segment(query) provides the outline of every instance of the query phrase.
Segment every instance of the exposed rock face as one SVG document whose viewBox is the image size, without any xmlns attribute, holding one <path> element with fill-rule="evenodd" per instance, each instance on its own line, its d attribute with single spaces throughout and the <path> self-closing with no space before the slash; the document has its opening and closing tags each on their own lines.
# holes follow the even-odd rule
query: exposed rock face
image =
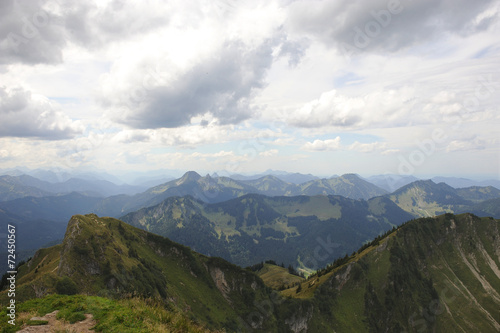
<svg viewBox="0 0 500 333">
<path fill-rule="evenodd" d="M 295 333 L 303 333 L 308 332 L 308 326 L 309 321 L 312 317 L 313 313 L 313 305 L 305 309 L 301 306 L 297 312 L 291 317 L 285 320 L 285 324 L 289 326 L 290 330 Z"/>
<path fill-rule="evenodd" d="M 342 288 L 349 279 L 349 276 L 352 268 L 355 263 L 350 263 L 343 271 L 343 272 L 335 276 L 335 278 L 337 281 L 337 289 L 339 290 L 343 289 Z"/>
<path fill-rule="evenodd" d="M 225 278 L 224 272 L 219 268 L 216 267 L 212 268 L 212 266 L 209 270 L 212 278 L 217 288 L 228 302 L 231 303 L 231 301 L 228 295 L 231 289 L 228 284 Z"/>
<path fill-rule="evenodd" d="M 80 234 L 81 230 L 78 218 L 72 217 L 68 223 L 68 224 L 64 240 L 62 245 L 61 254 L 61 258 L 57 272 L 58 275 L 61 276 L 67 275 L 72 276 L 73 272 L 68 261 L 67 255 L 73 247 L 75 238 Z"/>
<path fill-rule="evenodd" d="M 105 260 L 104 254 L 106 249 L 106 245 L 101 245 L 95 246 L 92 250 L 88 249 L 92 240 L 85 239 L 83 246 L 81 240 L 78 245 L 76 239 L 81 238 L 80 236 L 82 229 L 79 218 L 74 216 L 69 220 L 64 240 L 62 244 L 59 266 L 57 272 L 58 276 L 72 276 L 75 272 L 75 264 L 70 262 L 74 261 L 70 252 L 79 254 L 82 261 L 80 262 L 78 266 L 84 269 L 84 273 L 90 275 L 97 275 L 102 274 L 100 266 L 101 261 Z M 102 224 L 95 215 L 89 214 L 92 220 L 92 223 L 98 225 Z"/>
</svg>

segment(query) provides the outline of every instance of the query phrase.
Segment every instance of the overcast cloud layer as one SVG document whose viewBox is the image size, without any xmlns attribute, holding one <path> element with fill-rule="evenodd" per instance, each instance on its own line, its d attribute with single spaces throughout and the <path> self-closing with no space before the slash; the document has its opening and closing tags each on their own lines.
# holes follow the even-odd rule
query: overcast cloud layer
<svg viewBox="0 0 500 333">
<path fill-rule="evenodd" d="M 327 175 L 356 172 L 364 175 L 386 173 L 500 177 L 499 131 L 500 79 L 500 4 L 496 1 L 439 0 L 311 1 L 140 1 L 64 1 L 58 0 L 24 1 L 4 0 L 0 5 L 0 169 L 16 167 L 127 170 L 175 169 L 233 173 L 260 172 L 271 169 Z"/>
</svg>

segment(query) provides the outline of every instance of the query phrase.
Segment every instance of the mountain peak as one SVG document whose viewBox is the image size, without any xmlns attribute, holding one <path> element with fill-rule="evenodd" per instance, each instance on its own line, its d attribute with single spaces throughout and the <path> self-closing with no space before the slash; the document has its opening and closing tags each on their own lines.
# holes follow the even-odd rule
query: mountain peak
<svg viewBox="0 0 500 333">
<path fill-rule="evenodd" d="M 188 171 L 179 179 L 178 184 L 180 184 L 192 181 L 196 181 L 203 177 L 196 172 L 194 171 Z"/>
<path fill-rule="evenodd" d="M 346 173 L 348 174 L 344 174 L 338 178 L 351 179 L 360 179 L 362 178 L 358 175 L 354 173 Z"/>
</svg>

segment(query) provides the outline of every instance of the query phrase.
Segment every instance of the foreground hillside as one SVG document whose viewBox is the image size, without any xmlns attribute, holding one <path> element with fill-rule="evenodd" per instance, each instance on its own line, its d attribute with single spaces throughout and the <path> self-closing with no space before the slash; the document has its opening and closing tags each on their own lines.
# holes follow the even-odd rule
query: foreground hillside
<svg viewBox="0 0 500 333">
<path fill-rule="evenodd" d="M 63 243 L 53 247 L 39 250 L 31 260 L 19 267 L 16 282 L 16 302 L 21 302 L 55 293 L 64 294 L 82 294 L 113 298 L 123 298 L 136 297 L 154 300 L 165 308 L 184 313 L 190 320 L 198 322 L 211 329 L 225 328 L 230 331 L 235 331 L 247 325 L 248 320 L 240 318 L 251 318 L 251 313 L 258 313 L 258 305 L 271 303 L 273 294 L 254 273 L 242 269 L 218 258 L 210 258 L 193 252 L 188 248 L 164 238 L 133 227 L 113 218 L 101 218 L 91 214 L 85 216 L 79 215 L 72 217 L 69 222 Z M 276 319 L 252 324 L 261 332 L 275 331 L 277 325 Z M 5 305 L 9 300 L 6 290 L 0 293 L 0 304 Z M 4 324 L 7 317 L 3 316 L 1 320 Z M 290 313 L 286 316 L 294 317 L 295 313 Z"/>
<path fill-rule="evenodd" d="M 211 330 L 190 319 L 187 314 L 165 306 L 162 302 L 149 298 L 136 297 L 118 300 L 96 296 L 80 295 L 60 295 L 56 294 L 34 299 L 25 302 L 17 308 L 16 324 L 12 325 L 0 322 L 1 332 L 16 332 L 23 328 L 29 330 L 24 332 L 95 332 L 118 333 L 184 332 L 197 333 L 224 332 L 219 330 Z M 2 318 L 7 317 L 4 309 L 0 314 Z"/>
<path fill-rule="evenodd" d="M 500 221 L 489 218 L 479 218 L 470 214 L 456 215 L 447 214 L 434 218 L 424 218 L 409 222 L 382 239 L 378 239 L 348 258 L 339 259 L 336 263 L 312 276 L 298 287 L 283 291 L 284 295 L 312 301 L 316 306 L 310 321 L 327 322 L 330 330 L 338 332 L 494 332 L 500 331 Z"/>
<path fill-rule="evenodd" d="M 290 288 L 277 292 L 265 286 L 263 280 L 249 270 L 244 270 L 220 259 L 203 256 L 167 239 L 133 227 L 113 218 L 99 218 L 95 215 L 75 216 L 69 221 L 63 244 L 38 251 L 32 259 L 18 268 L 16 299 L 19 305 L 19 322 L 28 322 L 30 317 L 60 310 L 62 318 L 75 321 L 82 320 L 85 314 L 92 314 L 96 322 L 95 331 L 110 332 L 146 332 L 151 331 L 196 332 L 211 330 L 232 332 L 498 332 L 500 328 L 500 221 L 467 214 L 458 215 L 446 214 L 438 217 L 413 220 L 365 245 L 352 255 L 341 258 L 305 280 L 291 277 L 286 269 L 264 264 L 260 271 L 265 283 L 276 288 L 285 284 L 293 284 Z M 5 290 L 0 293 L 0 326 L 7 327 L 5 314 L 8 297 Z M 69 296 L 49 296 L 55 294 L 85 294 Z"/>
</svg>

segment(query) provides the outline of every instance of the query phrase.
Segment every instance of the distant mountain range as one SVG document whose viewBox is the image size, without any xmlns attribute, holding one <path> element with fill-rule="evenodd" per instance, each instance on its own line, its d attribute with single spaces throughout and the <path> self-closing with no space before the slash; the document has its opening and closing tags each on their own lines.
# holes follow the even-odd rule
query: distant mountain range
<svg viewBox="0 0 500 333">
<path fill-rule="evenodd" d="M 463 178 L 451 177 L 433 177 L 432 180 L 437 183 L 443 182 L 454 188 L 462 188 L 467 187 L 478 186 L 483 187 L 492 186 L 500 190 L 500 180 L 489 180 L 477 181 Z"/>
<path fill-rule="evenodd" d="M 450 214 L 410 221 L 369 242 L 351 254 L 330 262 L 328 266 L 305 279 L 292 280 L 286 270 L 263 265 L 261 276 L 217 258 L 206 257 L 168 239 L 133 227 L 113 218 L 103 218 L 90 214 L 73 216 L 69 222 L 62 244 L 38 251 L 31 260 L 19 267 L 16 279 L 16 304 L 19 316 L 13 331 L 19 330 L 23 324 L 44 324 L 29 322 L 22 311 L 41 311 L 40 315 L 56 310 L 65 318 L 85 319 L 84 313 L 92 313 L 101 327 L 111 324 L 113 331 L 132 331 L 147 332 L 161 323 L 162 331 L 297 332 L 498 332 L 500 328 L 498 313 L 500 306 L 500 282 L 498 252 L 500 220 L 481 218 L 470 214 L 454 215 Z M 7 328 L 6 307 L 9 301 L 7 276 L 3 277 L 0 289 L 0 303 L 3 307 L 0 325 Z M 160 315 L 144 317 L 151 311 Z M 112 312 L 112 318 L 103 317 Z"/>
<path fill-rule="evenodd" d="M 19 170 L 10 170 L 8 175 L 0 176 L 0 202 L 28 196 L 39 197 L 77 192 L 96 197 L 122 196 L 122 198 L 111 198 L 112 202 L 122 206 L 126 210 L 129 205 L 134 206 L 134 200 L 146 205 L 150 199 L 156 195 L 163 194 L 163 198 L 152 203 L 159 203 L 164 198 L 174 195 L 191 195 L 207 202 L 219 202 L 248 193 L 257 193 L 267 195 L 340 195 L 351 198 L 360 199 L 366 199 L 392 192 L 419 179 L 412 176 L 388 175 L 382 175 L 363 178 L 358 175 L 350 174 L 321 179 L 309 174 L 291 173 L 270 170 L 265 174 L 251 176 L 235 175 L 228 177 L 219 177 L 216 173 L 202 177 L 198 173 L 191 171 L 184 174 L 181 178 L 171 179 L 160 176 L 143 177 L 134 180 L 138 185 L 117 184 L 103 178 L 113 178 L 105 174 L 77 174 L 83 178 L 75 177 L 68 173 L 43 170 L 31 170 L 30 175 L 24 174 Z M 500 181 L 493 180 L 485 181 L 475 181 L 463 178 L 443 177 L 436 177 L 432 179 L 435 183 L 443 182 L 455 188 L 478 186 L 482 187 L 493 186 L 500 190 Z M 131 195 L 140 194 L 130 199 L 131 203 L 126 203 L 123 195 Z M 197 181 L 198 185 L 186 183 Z M 39 174 L 40 178 L 32 176 Z"/>
<path fill-rule="evenodd" d="M 317 196 L 269 197 L 257 194 L 248 194 L 243 196 L 220 203 L 207 204 L 191 197 L 172 197 L 155 206 L 146 208 L 126 215 L 121 218 L 126 223 L 169 238 L 206 255 L 222 257 L 240 266 L 248 266 L 257 262 L 273 259 L 308 270 L 324 266 L 332 259 L 354 251 L 365 242 L 413 217 L 398 207 L 388 199 L 383 197 L 374 198 L 367 201 L 351 199 L 339 196 Z M 318 247 L 322 252 L 321 256 L 315 256 L 314 252 Z"/>
<path fill-rule="evenodd" d="M 49 195 L 53 195 L 54 194 L 43 190 L 36 187 L 26 185 L 21 182 L 17 177 L 7 176 L 3 175 L 5 176 L 0 176 L 0 201 L 6 201 L 24 197 L 41 197 Z"/>
<path fill-rule="evenodd" d="M 365 180 L 389 192 L 393 192 L 398 189 L 413 182 L 420 180 L 413 176 L 408 176 L 394 175 L 388 174 L 386 175 L 378 175 L 372 176 L 365 178 Z"/>
<path fill-rule="evenodd" d="M 227 177 L 214 177 L 207 175 L 203 177 L 194 171 L 189 171 L 180 178 L 154 187 L 133 196 L 114 196 L 106 198 L 96 210 L 97 214 L 117 217 L 132 211 L 157 204 L 169 197 L 189 195 L 207 203 L 214 203 L 221 202 L 252 193 L 275 196 L 320 195 L 339 195 L 355 199 L 366 199 L 388 193 L 387 192 L 353 174 L 344 175 L 336 178 L 311 180 L 305 183 L 299 184 L 288 183 L 275 176 L 266 176 L 251 180 L 237 180 Z"/>
<path fill-rule="evenodd" d="M 131 187 L 120 185 L 111 185 L 106 181 L 71 180 L 61 183 L 48 183 L 26 175 L 0 177 L 0 197 L 7 201 L 0 202 L 0 213 L 7 214 L 24 226 L 52 223 L 60 230 L 72 215 L 94 213 L 104 216 L 119 217 L 149 207 L 165 205 L 165 200 L 172 198 L 185 198 L 186 202 L 195 207 L 196 215 L 204 221 L 211 221 L 206 228 L 217 222 L 217 214 L 207 213 L 204 208 L 218 203 L 222 213 L 237 218 L 227 209 L 232 205 L 241 206 L 240 200 L 249 195 L 254 195 L 256 205 L 269 212 L 276 211 L 279 215 L 264 221 L 256 220 L 256 215 L 249 215 L 246 223 L 267 225 L 263 230 L 239 229 L 235 226 L 227 226 L 217 231 L 215 237 L 212 229 L 205 235 L 212 239 L 203 250 L 194 244 L 195 240 L 183 235 L 184 230 L 171 229 L 177 236 L 160 230 L 156 231 L 189 245 L 206 254 L 215 254 L 243 265 L 252 264 L 254 260 L 265 260 L 264 251 L 253 257 L 241 255 L 246 249 L 257 248 L 256 243 L 294 242 L 308 232 L 298 232 L 299 236 L 295 238 L 288 234 L 290 220 L 309 217 L 319 225 L 318 230 L 322 230 L 321 216 L 340 223 L 348 223 L 347 219 L 336 219 L 335 215 L 328 216 L 324 211 L 332 208 L 328 200 L 321 204 L 319 199 L 309 199 L 318 205 L 309 204 L 308 215 L 293 216 L 293 212 L 276 210 L 270 197 L 285 197 L 285 201 L 290 200 L 290 210 L 298 203 L 293 203 L 298 197 L 341 196 L 345 198 L 336 200 L 345 213 L 356 206 L 360 213 L 359 221 L 365 223 L 374 208 L 374 198 L 382 197 L 385 206 L 389 200 L 408 215 L 404 218 L 433 216 L 445 213 L 471 212 L 481 216 L 500 217 L 499 205 L 500 191 L 494 187 L 472 187 L 456 189 L 443 183 L 436 184 L 432 180 L 412 182 L 393 192 L 389 193 L 354 174 L 348 174 L 328 179 L 314 179 L 301 184 L 288 183 L 275 176 L 265 176 L 257 179 L 243 180 L 207 175 L 203 177 L 195 172 L 187 172 L 180 178 L 150 188 L 143 192 L 132 195 L 123 194 L 104 197 L 98 195 L 109 191 L 121 191 Z M 344 227 L 357 236 L 349 247 L 342 250 L 348 253 L 365 241 L 403 221 L 391 218 L 386 219 L 381 227 L 367 224 L 360 230 L 353 230 L 351 224 Z M 18 244 L 20 250 L 32 253 L 44 242 L 54 241 L 61 238 L 61 232 L 38 233 L 37 228 L 32 227 L 26 233 Z M 233 243 L 241 242 L 247 245 L 235 250 L 219 240 L 222 229 L 227 237 L 234 236 Z M 297 254 L 291 251 L 283 251 L 285 261 L 299 265 Z M 71 190 L 71 186 L 88 191 L 63 194 L 54 194 L 45 190 Z M 201 222 L 187 219 L 186 223 L 196 230 Z M 279 216 L 286 218 L 281 224 L 274 219 Z M 280 234 L 280 224 L 288 232 Z M 173 220 L 165 219 L 162 223 L 170 224 Z M 271 236 L 272 232 L 277 232 L 277 236 Z M 148 223 L 154 223 L 152 217 Z M 53 230 L 51 226 L 45 230 Z"/>
<path fill-rule="evenodd" d="M 40 197 L 59 194 L 65 194 L 73 192 L 79 192 L 98 197 L 106 197 L 119 194 L 133 194 L 144 191 L 145 187 L 126 185 L 117 185 L 108 181 L 102 180 L 89 180 L 72 178 L 62 182 L 53 183 L 41 180 L 31 176 L 26 175 L 12 176 L 5 175 L 0 177 L 0 201 L 5 201 L 29 196 Z"/>
<path fill-rule="evenodd" d="M 248 176 L 237 174 L 233 174 L 228 177 L 237 180 L 254 180 L 268 176 L 273 176 L 285 182 L 295 184 L 301 184 L 313 180 L 319 179 L 319 177 L 310 174 L 292 173 L 269 170 L 264 173 L 255 175 Z"/>
<path fill-rule="evenodd" d="M 274 253 L 277 260 L 306 268 L 300 258 L 312 254 L 298 249 L 310 248 L 319 237 L 330 235 L 337 246 L 331 250 L 333 256 L 342 256 L 360 246 L 367 240 L 407 220 L 417 217 L 430 217 L 446 213 L 473 211 L 497 213 L 493 209 L 495 201 L 484 206 L 483 202 L 500 199 L 500 190 L 493 187 L 474 187 L 455 189 L 443 183 L 437 184 L 430 180 L 413 182 L 392 193 L 368 199 L 350 199 L 343 196 L 275 196 L 284 192 L 289 195 L 293 193 L 290 186 L 272 176 L 244 182 L 263 192 L 273 193 L 273 197 L 256 194 L 246 194 L 230 200 L 208 204 L 204 201 L 189 196 L 171 197 L 157 205 L 144 208 L 120 218 L 127 223 L 164 236 L 186 245 L 204 254 L 218 256 L 242 266 L 269 259 L 268 253 Z M 319 180 L 308 182 L 318 188 L 318 184 L 326 184 L 325 188 L 343 188 L 346 184 L 351 193 L 366 183 L 354 175 L 346 175 L 330 180 Z M 184 181 L 190 177 L 192 185 L 208 178 L 189 173 Z M 303 186 L 307 190 L 313 186 Z"/>
</svg>

